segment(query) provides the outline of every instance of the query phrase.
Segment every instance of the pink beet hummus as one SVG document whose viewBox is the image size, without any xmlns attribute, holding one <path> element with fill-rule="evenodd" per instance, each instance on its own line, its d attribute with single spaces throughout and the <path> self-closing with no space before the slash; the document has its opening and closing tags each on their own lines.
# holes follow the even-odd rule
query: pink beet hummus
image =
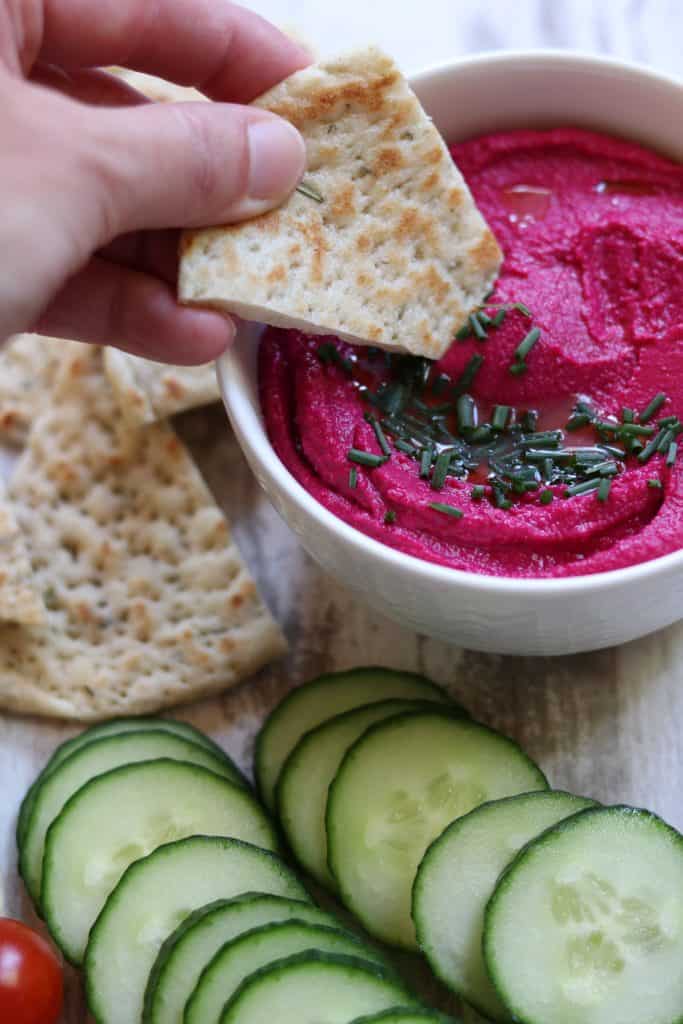
<svg viewBox="0 0 683 1024">
<path fill-rule="evenodd" d="M 485 357 L 467 391 L 482 410 L 505 403 L 512 411 L 538 410 L 538 431 L 564 426 L 578 398 L 587 399 L 602 420 L 622 422 L 623 407 L 640 413 L 657 393 L 667 397 L 651 421 L 683 419 L 683 168 L 635 144 L 574 128 L 545 131 L 519 131 L 483 136 L 452 147 L 452 153 L 505 253 L 505 263 L 487 311 L 508 305 L 505 319 L 482 340 L 473 335 L 455 343 L 431 373 L 456 381 L 475 353 Z M 633 456 L 621 462 L 602 501 L 595 490 L 566 497 L 566 486 L 547 480 L 532 492 L 511 495 L 504 508 L 481 498 L 487 475 L 447 476 L 438 493 L 420 471 L 419 459 L 396 449 L 380 466 L 351 465 L 350 449 L 382 455 L 361 388 L 338 361 L 319 358 L 320 345 L 331 339 L 310 338 L 298 332 L 269 329 L 259 349 L 261 398 L 269 436 L 281 460 L 307 491 L 332 512 L 362 532 L 405 553 L 452 568 L 497 576 L 556 577 L 602 572 L 639 563 L 683 548 L 683 457 L 675 452 L 683 443 L 675 428 L 664 450 L 643 461 Z M 541 334 L 526 358 L 525 373 L 511 373 L 515 350 L 533 322 Z M 367 351 L 334 342 L 342 359 L 367 363 Z M 458 517 L 432 508 L 435 502 L 458 508 Z M 533 312 L 533 321 L 509 305 L 520 301 Z M 538 499 L 542 489 L 552 492 L 545 502 Z"/>
</svg>

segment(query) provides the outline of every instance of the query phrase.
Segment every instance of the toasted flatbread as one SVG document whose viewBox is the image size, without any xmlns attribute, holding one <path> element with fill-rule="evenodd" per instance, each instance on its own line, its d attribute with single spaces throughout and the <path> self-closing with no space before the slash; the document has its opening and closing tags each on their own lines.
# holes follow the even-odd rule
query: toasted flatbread
<svg viewBox="0 0 683 1024">
<path fill-rule="evenodd" d="M 117 66 L 111 66 L 105 70 L 122 80 L 152 101 L 159 102 L 188 102 L 206 100 L 206 96 L 196 89 L 189 87 L 180 86 L 159 77 Z"/>
<path fill-rule="evenodd" d="M 43 406 L 45 394 L 55 374 L 65 342 L 60 339 L 47 338 L 34 334 L 20 334 L 10 338 L 0 348 L 0 440 L 19 446 L 24 443 L 32 422 Z"/>
<path fill-rule="evenodd" d="M 31 566 L 25 544 L 25 540 L 16 521 L 15 514 L 5 494 L 4 488 L 0 483 L 0 620 L 35 625 L 43 624 L 46 618 L 45 607 L 41 594 L 33 582 Z"/>
<path fill-rule="evenodd" d="M 182 240 L 179 294 L 182 302 L 229 311 L 248 319 L 320 333 L 334 334 L 346 339 L 437 358 L 447 350 L 457 329 L 490 290 L 502 260 L 501 252 L 437 130 L 391 59 L 374 48 L 321 63 L 298 72 L 257 100 L 257 105 L 285 117 L 301 131 L 307 143 L 308 169 L 303 185 L 281 208 L 246 223 L 186 232 Z"/>
<path fill-rule="evenodd" d="M 195 407 L 209 404 L 220 399 L 214 364 L 188 367 L 167 366 L 111 348 L 105 352 L 105 364 L 106 372 L 125 421 L 133 427 L 160 420 Z"/>
<path fill-rule="evenodd" d="M 31 556 L 34 579 L 45 599 L 47 622 L 43 627 L 0 626 L 0 706 L 11 710 L 91 721 L 118 715 L 145 713 L 223 690 L 254 672 L 286 648 L 282 633 L 270 615 L 230 535 L 230 529 L 184 446 L 169 425 L 162 423 L 137 431 L 117 427 L 121 420 L 102 368 L 102 352 L 87 346 L 61 365 L 53 398 L 35 424 L 11 482 L 10 495 Z"/>
</svg>

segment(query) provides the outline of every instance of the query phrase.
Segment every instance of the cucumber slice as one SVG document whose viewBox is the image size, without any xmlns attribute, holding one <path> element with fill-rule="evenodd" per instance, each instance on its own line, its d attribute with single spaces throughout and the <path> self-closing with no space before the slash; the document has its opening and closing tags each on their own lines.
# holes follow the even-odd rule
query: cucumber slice
<svg viewBox="0 0 683 1024">
<path fill-rule="evenodd" d="M 360 1015 L 375 1012 L 398 1004 L 409 1005 L 414 1002 L 393 975 L 382 967 L 353 957 L 315 952 L 306 952 L 278 961 L 256 972 L 246 979 L 225 1007 L 219 1024 L 264 1024 L 271 1021 L 280 1024 L 348 1024 Z"/>
<path fill-rule="evenodd" d="M 498 877 L 522 846 L 559 821 L 592 805 L 593 801 L 562 792 L 540 792 L 512 797 L 485 804 L 453 822 L 428 849 L 419 867 L 413 890 L 413 916 L 418 942 L 435 974 L 450 988 L 490 1020 L 504 1022 L 510 1018 L 497 996 L 486 971 L 481 948 L 486 904 L 495 887 Z"/>
<path fill-rule="evenodd" d="M 196 909 L 219 897 L 227 898 L 254 890 L 280 895 L 292 900 L 306 900 L 308 896 L 302 885 L 280 858 L 269 852 L 238 840 L 203 836 L 193 837 L 164 846 L 130 866 L 111 895 L 91 931 L 85 958 L 86 993 L 90 1010 L 98 1024 L 133 1024 L 141 1019 L 145 986 L 161 945 L 171 932 Z"/>
<path fill-rule="evenodd" d="M 35 904 L 39 904 L 45 836 L 50 825 L 73 794 L 93 778 L 122 765 L 166 758 L 197 764 L 232 780 L 231 768 L 228 762 L 194 743 L 165 731 L 139 731 L 102 738 L 80 748 L 46 774 L 34 792 L 33 806 L 25 831 L 19 859 L 19 871 Z"/>
<path fill-rule="evenodd" d="M 339 929 L 297 921 L 286 921 L 267 925 L 249 932 L 224 946 L 206 967 L 185 1009 L 184 1024 L 219 1024 L 224 1007 L 241 983 L 256 971 L 278 960 L 303 952 L 317 950 L 325 953 L 350 955 L 363 959 L 381 961 L 375 952 L 364 945 L 361 940 Z"/>
<path fill-rule="evenodd" d="M 432 1022 L 436 1024 L 457 1024 L 451 1018 L 430 1010 L 413 1009 L 408 1007 L 397 1007 L 392 1009 L 358 1019 L 352 1024 L 428 1024 Z"/>
<path fill-rule="evenodd" d="M 514 1019 L 530 1024 L 679 1024 L 683 1017 L 683 836 L 652 813 L 625 807 L 587 809 L 551 828 L 523 849 L 503 874 L 487 907 L 484 934 L 484 953 L 488 969 L 499 995 Z"/>
<path fill-rule="evenodd" d="M 91 780 L 71 798 L 47 831 L 43 866 L 42 905 L 50 932 L 70 962 L 80 964 L 90 929 L 109 895 L 128 865 L 168 842 L 200 833 L 242 839 L 268 849 L 276 849 L 277 842 L 272 825 L 249 792 L 203 767 L 165 759 L 120 767 Z"/>
<path fill-rule="evenodd" d="M 220 900 L 200 909 L 185 920 L 163 944 L 151 973 L 145 995 L 144 1024 L 182 1024 L 184 1009 L 197 984 L 202 971 L 224 945 L 243 933 L 267 924 L 294 919 L 310 923 L 340 927 L 338 920 L 325 911 L 310 904 L 273 895 L 255 893 L 229 900 Z"/>
<path fill-rule="evenodd" d="M 279 778 L 276 793 L 278 812 L 281 824 L 294 855 L 307 872 L 321 884 L 334 891 L 336 884 L 327 864 L 327 838 L 325 824 L 328 791 L 346 751 L 372 724 L 405 711 L 425 707 L 425 702 L 388 700 L 354 709 L 330 719 L 304 735 L 287 758 Z"/>
<path fill-rule="evenodd" d="M 370 935 L 405 949 L 418 949 L 411 916 L 411 891 L 417 868 L 428 845 L 451 821 L 486 801 L 518 793 L 549 788 L 540 768 L 511 740 L 482 725 L 435 707 L 431 710 L 409 712 L 372 726 L 348 751 L 331 786 L 327 806 L 327 830 L 330 867 L 346 906 L 358 916 Z"/>
<path fill-rule="evenodd" d="M 423 676 L 384 668 L 368 667 L 320 676 L 289 693 L 271 713 L 257 737 L 254 768 L 257 787 L 262 799 L 271 810 L 275 808 L 275 789 L 283 764 L 291 751 L 304 733 L 332 717 L 354 708 L 392 698 L 424 700 L 449 704 L 450 700 L 446 692 Z"/>
<path fill-rule="evenodd" d="M 235 781 L 246 786 L 248 783 L 238 768 L 223 749 L 207 736 L 188 723 L 173 719 L 149 717 L 137 718 L 115 719 L 93 726 L 58 746 L 55 750 L 41 773 L 28 790 L 20 809 L 16 831 L 17 846 L 21 848 L 25 828 L 31 813 L 35 791 L 45 775 L 82 747 L 99 739 L 115 735 L 139 731 L 164 731 L 194 743 L 225 760 L 231 769 L 229 776 Z"/>
</svg>

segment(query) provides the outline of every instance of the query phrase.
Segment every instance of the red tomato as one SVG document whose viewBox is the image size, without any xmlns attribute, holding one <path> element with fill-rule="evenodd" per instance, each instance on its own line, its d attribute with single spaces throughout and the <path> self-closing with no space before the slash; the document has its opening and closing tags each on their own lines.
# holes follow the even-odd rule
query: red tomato
<svg viewBox="0 0 683 1024">
<path fill-rule="evenodd" d="M 34 931 L 18 921 L 0 918 L 0 1021 L 15 1024 L 55 1024 L 61 1012 L 63 997 L 63 976 L 60 962 L 48 943 Z"/>
</svg>

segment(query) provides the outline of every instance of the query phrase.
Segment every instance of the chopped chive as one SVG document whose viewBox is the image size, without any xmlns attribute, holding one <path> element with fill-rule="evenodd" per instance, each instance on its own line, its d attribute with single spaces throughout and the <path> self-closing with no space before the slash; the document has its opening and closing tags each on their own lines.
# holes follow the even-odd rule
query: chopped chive
<svg viewBox="0 0 683 1024">
<path fill-rule="evenodd" d="M 506 317 L 506 310 L 502 307 L 491 320 L 491 326 L 496 327 L 496 328 L 502 325 Z"/>
<path fill-rule="evenodd" d="M 639 418 L 641 423 L 645 423 L 654 416 L 667 400 L 666 393 L 660 392 L 655 395 L 640 414 Z"/>
<path fill-rule="evenodd" d="M 376 468 L 388 461 L 386 456 L 382 456 L 351 447 L 347 454 L 347 459 L 354 463 L 371 468 Z"/>
<path fill-rule="evenodd" d="M 484 361 L 484 357 L 480 354 L 475 354 L 470 359 L 466 365 L 461 375 L 456 382 L 454 389 L 455 394 L 459 395 L 464 393 L 468 390 Z"/>
<path fill-rule="evenodd" d="M 475 424 L 475 420 L 476 404 L 473 398 L 468 394 L 463 394 L 458 397 L 456 408 L 458 428 L 460 432 L 468 431 L 474 428 Z"/>
<path fill-rule="evenodd" d="M 486 340 L 488 336 L 485 327 L 481 322 L 477 313 L 473 313 L 468 317 L 471 328 L 478 340 L 482 341 Z"/>
<path fill-rule="evenodd" d="M 510 412 L 510 406 L 504 405 L 496 405 L 493 410 L 491 420 L 491 426 L 494 431 L 503 431 L 506 427 Z"/>
<path fill-rule="evenodd" d="M 522 302 L 515 302 L 512 307 L 514 309 L 518 311 L 530 319 L 533 315 L 529 308 Z"/>
<path fill-rule="evenodd" d="M 472 431 L 469 436 L 470 443 L 477 445 L 480 444 L 485 444 L 492 440 L 494 435 L 490 425 L 488 424 L 483 424 Z"/>
<path fill-rule="evenodd" d="M 608 500 L 609 495 L 612 484 L 612 480 L 607 477 L 603 477 L 600 481 L 597 494 L 598 500 L 604 503 Z"/>
<path fill-rule="evenodd" d="M 444 450 L 438 454 L 435 462 L 430 483 L 433 490 L 440 490 L 443 488 L 450 466 L 452 451 Z"/>
<path fill-rule="evenodd" d="M 673 415 L 663 418 L 658 421 L 658 425 L 660 428 L 665 427 L 673 427 L 679 425 L 679 421 L 677 415 Z"/>
<path fill-rule="evenodd" d="M 567 422 L 565 429 L 569 431 L 577 430 L 590 424 L 592 420 L 591 414 L 586 413 L 572 413 Z"/>
<path fill-rule="evenodd" d="M 385 513 L 384 520 L 384 524 L 388 525 L 392 524 L 396 521 L 397 515 L 395 511 L 390 509 Z"/>
<path fill-rule="evenodd" d="M 657 451 L 661 453 L 668 451 L 670 443 L 674 440 L 675 434 L 672 428 L 666 428 L 657 435 L 658 438 Z"/>
<path fill-rule="evenodd" d="M 471 336 L 472 332 L 472 327 L 470 322 L 468 318 L 468 321 L 456 332 L 455 337 L 458 341 L 465 340 Z"/>
<path fill-rule="evenodd" d="M 524 362 L 527 356 L 541 337 L 541 330 L 537 327 L 533 327 L 527 334 L 515 350 L 514 355 L 516 361 L 520 363 Z"/>
<path fill-rule="evenodd" d="M 433 384 L 433 393 L 438 396 L 443 393 L 452 383 L 451 379 L 446 373 L 440 373 Z"/>
<path fill-rule="evenodd" d="M 538 413 L 534 410 L 525 410 L 521 417 L 520 422 L 523 431 L 527 433 L 535 431 L 538 421 Z"/>
<path fill-rule="evenodd" d="M 493 325 L 493 318 L 484 311 L 479 309 L 476 314 L 479 321 L 484 327 L 488 327 Z"/>
<path fill-rule="evenodd" d="M 531 448 L 544 446 L 549 447 L 558 446 L 564 440 L 563 431 L 559 430 L 552 430 L 528 433 L 520 439 L 519 444 L 521 448 Z"/>
<path fill-rule="evenodd" d="M 417 450 L 415 446 L 409 442 L 402 439 L 397 439 L 394 443 L 394 447 L 399 451 L 412 457 L 417 454 Z"/>
<path fill-rule="evenodd" d="M 527 363 L 514 363 L 509 366 L 509 371 L 512 375 L 516 376 L 520 376 L 527 372 L 528 368 Z"/>
<path fill-rule="evenodd" d="M 333 343 L 322 343 L 317 350 L 317 356 L 324 365 L 329 365 L 333 363 L 344 369 L 348 373 L 353 372 L 353 364 L 351 360 L 344 358 Z"/>
<path fill-rule="evenodd" d="M 473 485 L 471 492 L 471 498 L 476 501 L 483 499 L 486 493 L 486 487 L 482 485 Z"/>
<path fill-rule="evenodd" d="M 391 449 L 389 444 L 380 424 L 374 416 L 371 415 L 366 417 L 373 429 L 379 446 L 385 456 L 391 456 Z"/>
<path fill-rule="evenodd" d="M 657 478 L 650 478 L 647 482 L 647 486 L 652 489 L 662 489 L 662 482 Z"/>
<path fill-rule="evenodd" d="M 547 505 L 552 503 L 554 496 L 552 491 L 545 489 L 539 496 L 539 502 L 543 505 Z"/>
<path fill-rule="evenodd" d="M 492 488 L 495 506 L 500 509 L 507 510 L 512 509 L 512 502 L 506 498 L 505 493 L 501 487 L 494 484 Z"/>
<path fill-rule="evenodd" d="M 622 407 L 622 422 L 625 424 L 629 423 L 633 423 L 635 418 L 635 413 L 633 409 L 628 407 Z"/>
<path fill-rule="evenodd" d="M 635 436 L 643 436 L 647 437 L 652 436 L 655 432 L 655 428 L 652 426 L 646 426 L 630 423 L 624 423 L 623 425 L 617 428 L 619 434 L 624 437 Z"/>
<path fill-rule="evenodd" d="M 639 462 L 643 463 L 647 463 L 651 457 L 655 454 L 658 448 L 658 437 L 657 437 L 649 441 L 649 442 L 637 456 Z"/>
<path fill-rule="evenodd" d="M 349 486 L 351 489 L 355 489 L 357 485 L 358 473 L 357 469 L 354 465 L 350 470 L 349 475 Z"/>
<path fill-rule="evenodd" d="M 596 490 L 601 486 L 602 480 L 599 478 L 574 484 L 566 488 L 564 495 L 567 498 L 587 493 Z"/>
<path fill-rule="evenodd" d="M 464 514 L 462 510 L 453 506 L 439 502 L 429 503 L 429 508 L 457 519 L 461 519 Z"/>
<path fill-rule="evenodd" d="M 623 460 L 625 455 L 625 451 L 616 446 L 610 445 L 605 443 L 601 443 L 598 447 L 602 451 L 612 455 L 617 458 Z"/>
<path fill-rule="evenodd" d="M 297 185 L 296 191 L 309 198 L 319 203 L 324 203 L 324 198 L 320 192 L 310 182 L 302 181 Z"/>
<path fill-rule="evenodd" d="M 667 467 L 673 467 L 676 460 L 678 450 L 678 446 L 676 442 L 672 441 L 668 447 L 668 451 L 666 459 L 666 463 Z"/>
<path fill-rule="evenodd" d="M 612 476 L 618 474 L 618 467 L 616 462 L 609 460 L 592 464 L 585 467 L 585 471 L 586 475 L 593 476 L 597 475 L 602 476 Z"/>
<path fill-rule="evenodd" d="M 612 422 L 605 420 L 595 420 L 594 425 L 596 430 L 604 432 L 609 432 L 614 433 L 623 429 L 625 429 L 623 425 L 616 422 Z"/>
<path fill-rule="evenodd" d="M 422 450 L 420 461 L 420 469 L 419 474 L 421 478 L 426 479 L 428 478 L 434 456 L 434 449 L 432 445 Z"/>
<path fill-rule="evenodd" d="M 543 461 L 543 475 L 546 482 L 550 482 L 552 479 L 555 467 L 552 459 L 547 457 Z"/>
</svg>

